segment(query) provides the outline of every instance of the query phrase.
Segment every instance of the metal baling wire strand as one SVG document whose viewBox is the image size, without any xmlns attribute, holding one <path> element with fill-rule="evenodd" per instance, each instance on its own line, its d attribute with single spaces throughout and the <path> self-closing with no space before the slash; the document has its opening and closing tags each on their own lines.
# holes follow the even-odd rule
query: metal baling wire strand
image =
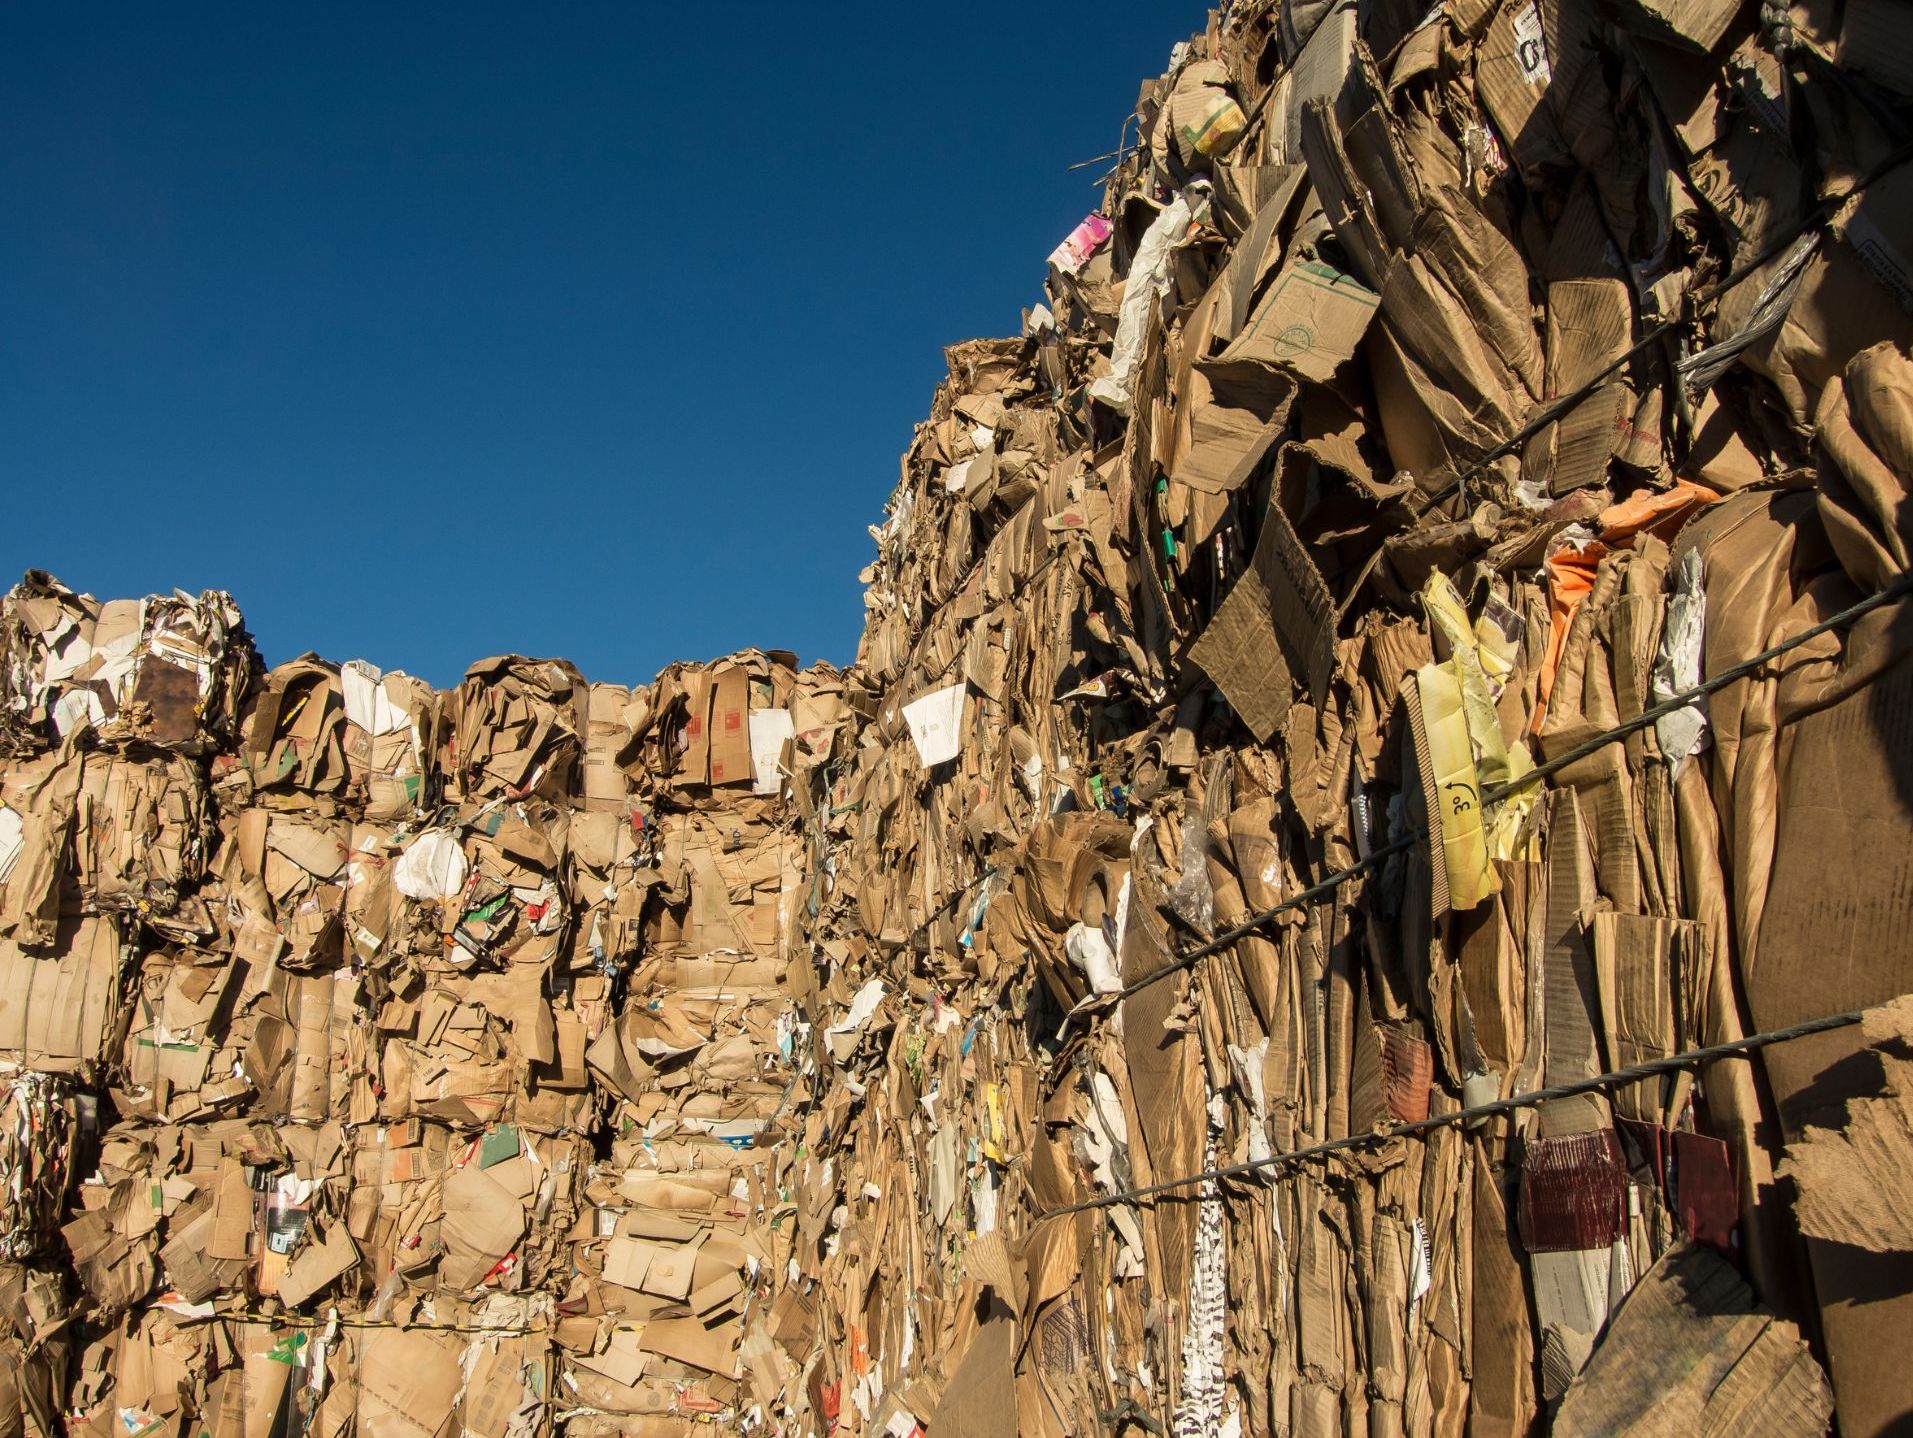
<svg viewBox="0 0 1913 1438">
<path fill-rule="evenodd" d="M 1881 590 L 1780 643 L 1733 664 L 1694 687 L 1653 704 L 1638 715 L 1592 737 L 1481 796 L 1483 806 L 1495 804 L 1528 787 L 1724 687 L 1827 632 L 1843 626 L 1913 590 L 1913 571 L 1909 571 Z M 1368 856 L 1306 888 L 1293 897 L 1249 917 L 1193 949 L 1179 954 L 1168 964 L 1132 982 L 1116 994 L 1123 999 L 1236 943 L 1283 913 L 1308 906 L 1394 854 L 1408 850 L 1426 836 L 1419 826 L 1371 851 Z"/>
<path fill-rule="evenodd" d="M 1738 1056 L 1789 1040 L 1851 1026 L 1862 1019 L 1862 1011 L 1848 1011 L 1642 1063 L 1581 1080 L 1533 1090 L 1437 1116 L 1331 1140 L 1265 1158 L 1224 1166 L 1051 1209 L 1036 1215 L 1038 1220 L 1112 1206 L 1196 1185 L 1283 1168 L 1335 1153 L 1359 1149 L 1514 1112 L 1546 1101 L 1609 1089 L 1687 1069 L 1718 1059 Z"/>
<path fill-rule="evenodd" d="M 417 1322 L 408 1323 L 387 1319 L 350 1318 L 343 1315 L 330 1314 L 323 1318 L 285 1313 L 272 1314 L 250 1309 L 216 1310 L 205 1321 L 220 1321 L 277 1328 L 322 1329 L 335 1322 L 339 1327 L 360 1330 L 396 1330 L 464 1333 L 512 1337 L 548 1335 L 556 1331 L 554 1324 L 531 1327 L 510 1325 L 494 1327 L 472 1324 Z"/>
</svg>

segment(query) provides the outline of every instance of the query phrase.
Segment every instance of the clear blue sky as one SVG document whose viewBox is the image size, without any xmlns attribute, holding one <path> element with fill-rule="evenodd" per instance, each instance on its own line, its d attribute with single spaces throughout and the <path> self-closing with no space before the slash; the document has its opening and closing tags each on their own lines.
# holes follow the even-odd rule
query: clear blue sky
<svg viewBox="0 0 1913 1438">
<path fill-rule="evenodd" d="M 1113 148 L 1138 87 L 1205 18 L 1203 4 L 977 2 L 953 11 L 906 5 L 631 4 L 15 4 L 0 19 L 0 584 L 32 564 L 105 598 L 179 586 L 230 588 L 272 663 L 310 648 L 452 682 L 472 659 L 504 650 L 567 656 L 594 678 L 642 682 L 666 662 L 756 644 L 847 663 L 862 625 L 857 573 L 913 423 L 926 413 L 945 342 L 1016 331 L 1020 307 L 1040 299 L 1045 253 L 1097 199 L 1091 172 L 1065 166 Z"/>
</svg>

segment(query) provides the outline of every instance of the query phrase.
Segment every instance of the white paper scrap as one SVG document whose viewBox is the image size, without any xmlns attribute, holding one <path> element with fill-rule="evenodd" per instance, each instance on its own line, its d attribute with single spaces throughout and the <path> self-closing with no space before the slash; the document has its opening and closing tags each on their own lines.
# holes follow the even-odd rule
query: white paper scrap
<svg viewBox="0 0 1913 1438">
<path fill-rule="evenodd" d="M 904 707 L 903 714 L 923 767 L 931 768 L 954 759 L 962 749 L 961 723 L 967 683 L 960 682 L 920 697 Z"/>
</svg>

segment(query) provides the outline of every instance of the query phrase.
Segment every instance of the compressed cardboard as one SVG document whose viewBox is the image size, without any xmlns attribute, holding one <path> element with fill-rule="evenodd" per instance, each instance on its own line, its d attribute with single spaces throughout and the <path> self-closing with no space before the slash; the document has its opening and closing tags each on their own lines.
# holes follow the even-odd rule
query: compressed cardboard
<svg viewBox="0 0 1913 1438">
<path fill-rule="evenodd" d="M 120 938 L 117 924 L 105 919 L 81 918 L 60 923 L 47 950 L 28 949 L 10 939 L 0 938 L 0 1052 L 12 1061 L 37 1070 L 60 1073 L 87 1072 L 104 1060 L 121 1005 Z"/>
<path fill-rule="evenodd" d="M 406 1435 L 438 1435 L 446 1432 L 453 1416 L 454 1401 L 463 1383 L 456 1349 L 437 1335 L 419 1330 L 373 1331 L 361 1335 L 357 1360 L 358 1403 L 356 1417 L 361 1430 L 388 1438 L 402 1438 Z"/>
<path fill-rule="evenodd" d="M 748 679 L 743 670 L 734 667 L 721 670 L 712 683 L 709 738 L 709 781 L 713 786 L 745 783 L 754 781 L 748 699 Z"/>
<path fill-rule="evenodd" d="M 1742 674 L 1744 660 L 1899 582 L 1913 560 L 1903 109 L 1908 68 L 1885 3 L 1793 7 L 1782 26 L 1729 3 L 1305 4 L 1222 8 L 1141 89 L 1094 211 L 1059 247 L 1017 334 L 957 344 L 875 527 L 856 661 L 844 670 L 761 649 L 595 685 L 559 659 L 481 659 L 453 690 L 309 654 L 266 670 L 225 594 L 100 601 L 29 572 L 0 611 L 0 1182 L 0 1433 L 605 1437 L 615 1433 L 1355 1433 L 1894 1431 L 1913 1401 L 1897 1349 L 1913 1288 L 1895 1203 L 1906 1169 L 1907 634 L 1903 596 Z M 1865 1023 L 1460 1124 L 1461 1109 L 1869 1005 Z M 1733 671 L 1704 703 L 1646 720 L 1650 704 Z"/>
<path fill-rule="evenodd" d="M 1287 515 L 1273 502 L 1266 511 L 1252 566 L 1241 577 L 1191 651 L 1191 660 L 1209 674 L 1253 733 L 1266 740 L 1285 719 L 1293 689 L 1292 675 L 1300 671 L 1318 700 L 1326 694 L 1332 662 L 1332 602 L 1322 578 L 1295 535 Z"/>
<path fill-rule="evenodd" d="M 1226 361 L 1255 360 L 1284 366 L 1309 379 L 1326 383 L 1339 367 L 1351 359 L 1379 305 L 1379 297 L 1353 279 L 1320 262 L 1296 260 L 1288 264 L 1276 275 L 1244 326 L 1221 355 Z"/>
<path fill-rule="evenodd" d="M 1636 1286 L 1589 1365 L 1568 1389 L 1554 1423 L 1557 1433 L 1731 1433 L 1752 1421 L 1771 1433 L 1824 1433 L 1832 1411 L 1832 1393 L 1797 1331 L 1758 1306 L 1726 1261 L 1696 1245 L 1671 1251 Z"/>
<path fill-rule="evenodd" d="M 1878 1093 L 1859 1092 L 1848 1098 L 1840 1126 L 1808 1125 L 1789 1147 L 1782 1175 L 1790 1175 L 1801 1191 L 1798 1208 L 1801 1230 L 1814 1237 L 1880 1253 L 1913 1250 L 1903 1209 L 1895 1200 L 1898 1178 L 1908 1161 L 1913 1128 L 1903 1116 L 1913 1095 L 1905 1060 L 1887 1050 L 1879 1054 L 1881 1069 Z M 1903 997 L 1871 1013 L 1864 1022 L 1864 1032 L 1876 1047 L 1896 1043 L 1906 1032 L 1909 1002 Z"/>
</svg>

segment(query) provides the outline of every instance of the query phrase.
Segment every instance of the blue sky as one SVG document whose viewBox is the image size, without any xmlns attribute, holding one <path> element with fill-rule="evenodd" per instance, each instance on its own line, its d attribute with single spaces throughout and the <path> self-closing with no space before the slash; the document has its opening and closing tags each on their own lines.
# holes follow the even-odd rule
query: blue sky
<svg viewBox="0 0 1913 1438">
<path fill-rule="evenodd" d="M 470 660 L 506 650 L 573 658 L 592 678 L 642 682 L 665 663 L 755 644 L 848 663 L 862 622 L 857 575 L 913 423 L 926 413 L 946 342 L 1016 331 L 1020 307 L 1040 299 L 1045 253 L 1097 200 L 1092 171 L 1065 167 L 1113 148 L 1140 81 L 1204 20 L 1202 4 L 1049 5 L 983 0 L 952 12 L 894 5 L 688 7 L 633 4 L 31 5 L 0 12 L 0 583 L 35 565 L 106 598 L 177 586 L 230 588 L 272 663 L 310 648 L 453 682 Z"/>
</svg>

